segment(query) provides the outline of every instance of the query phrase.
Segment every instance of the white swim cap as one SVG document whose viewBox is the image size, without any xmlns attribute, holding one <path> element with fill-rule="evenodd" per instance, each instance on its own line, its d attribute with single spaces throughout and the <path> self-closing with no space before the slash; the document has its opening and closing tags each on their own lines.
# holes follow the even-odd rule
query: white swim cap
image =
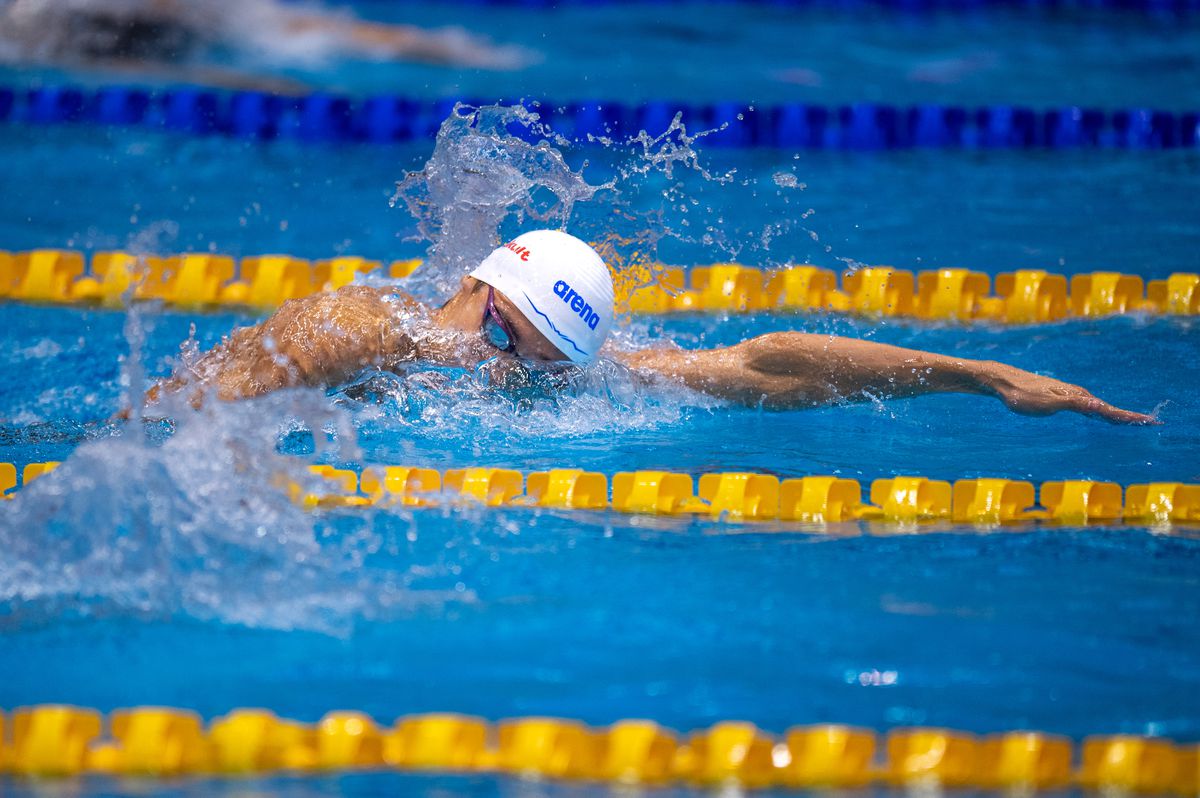
<svg viewBox="0 0 1200 798">
<path fill-rule="evenodd" d="M 470 275 L 501 291 L 537 329 L 574 363 L 586 363 L 596 356 L 610 330 L 614 312 L 614 296 L 611 274 L 601 258 L 587 243 L 567 233 L 553 230 L 539 230 L 526 233 L 494 251 Z"/>
</svg>

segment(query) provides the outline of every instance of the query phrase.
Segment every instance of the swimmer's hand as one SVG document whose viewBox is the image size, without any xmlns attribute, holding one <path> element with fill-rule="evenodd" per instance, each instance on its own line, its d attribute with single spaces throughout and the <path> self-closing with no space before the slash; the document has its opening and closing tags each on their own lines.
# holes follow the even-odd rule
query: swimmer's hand
<svg viewBox="0 0 1200 798">
<path fill-rule="evenodd" d="M 992 392 L 1012 410 L 1025 415 L 1038 416 L 1050 415 L 1064 410 L 1102 419 L 1115 424 L 1142 425 L 1158 425 L 1162 423 L 1152 416 L 1118 408 L 1098 398 L 1080 386 L 1038 375 L 997 362 L 980 362 L 979 367 L 979 379 L 982 386 Z"/>
</svg>

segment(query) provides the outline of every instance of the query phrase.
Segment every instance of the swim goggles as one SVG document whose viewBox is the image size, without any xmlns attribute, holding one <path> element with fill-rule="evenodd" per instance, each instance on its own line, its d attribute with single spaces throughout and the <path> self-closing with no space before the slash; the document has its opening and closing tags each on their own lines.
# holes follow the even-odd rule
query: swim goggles
<svg viewBox="0 0 1200 798">
<path fill-rule="evenodd" d="M 486 340 L 490 344 L 504 353 L 515 354 L 517 348 L 516 343 L 516 338 L 508 324 L 497 310 L 494 303 L 495 295 L 495 289 L 490 286 L 482 322 L 482 331 Z"/>
</svg>

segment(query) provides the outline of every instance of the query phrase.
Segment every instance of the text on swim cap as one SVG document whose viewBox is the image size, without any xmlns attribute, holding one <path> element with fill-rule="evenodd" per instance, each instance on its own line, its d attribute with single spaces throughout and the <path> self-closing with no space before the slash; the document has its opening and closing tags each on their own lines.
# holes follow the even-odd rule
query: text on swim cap
<svg viewBox="0 0 1200 798">
<path fill-rule="evenodd" d="M 594 311 L 590 304 L 564 281 L 560 280 L 554 286 L 553 291 L 566 304 L 587 324 L 590 329 L 595 330 L 600 318 L 599 314 Z"/>
<path fill-rule="evenodd" d="M 524 246 L 518 245 L 514 242 L 508 242 L 504 246 L 518 255 L 522 261 L 528 261 L 530 253 L 530 250 Z"/>
</svg>

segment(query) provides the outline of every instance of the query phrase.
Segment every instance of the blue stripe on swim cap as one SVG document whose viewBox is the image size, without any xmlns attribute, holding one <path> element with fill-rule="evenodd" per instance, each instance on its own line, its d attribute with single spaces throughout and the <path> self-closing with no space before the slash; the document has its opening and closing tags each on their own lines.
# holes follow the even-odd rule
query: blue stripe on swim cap
<svg viewBox="0 0 1200 798">
<path fill-rule="evenodd" d="M 560 331 L 549 317 L 539 309 L 527 293 L 522 292 L 529 303 L 536 313 L 545 319 L 555 333 L 561 338 L 569 343 L 578 352 L 585 357 L 591 357 L 588 353 L 583 350 L 569 337 Z"/>
</svg>

